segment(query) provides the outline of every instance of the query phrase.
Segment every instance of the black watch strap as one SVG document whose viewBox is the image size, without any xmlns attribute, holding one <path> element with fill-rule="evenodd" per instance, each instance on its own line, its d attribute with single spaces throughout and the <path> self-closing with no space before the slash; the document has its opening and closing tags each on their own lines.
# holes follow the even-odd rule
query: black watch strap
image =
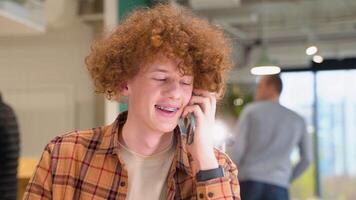
<svg viewBox="0 0 356 200">
<path fill-rule="evenodd" d="M 206 181 L 212 179 L 223 177 L 224 177 L 224 171 L 222 166 L 219 166 L 218 168 L 207 170 L 200 170 L 196 175 L 197 181 L 201 182 L 202 181 Z"/>
</svg>

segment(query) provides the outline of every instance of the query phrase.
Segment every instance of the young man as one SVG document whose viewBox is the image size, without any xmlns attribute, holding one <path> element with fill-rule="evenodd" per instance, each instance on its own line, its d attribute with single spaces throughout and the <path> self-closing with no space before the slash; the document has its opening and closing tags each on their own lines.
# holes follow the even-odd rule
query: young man
<svg viewBox="0 0 356 200">
<path fill-rule="evenodd" d="M 236 134 L 236 144 L 231 154 L 233 159 L 239 167 L 239 178 L 241 182 L 241 198 L 244 200 L 289 200 L 288 190 L 289 184 L 298 177 L 306 170 L 310 163 L 312 158 L 311 144 L 308 138 L 305 122 L 301 116 L 279 104 L 279 99 L 282 89 L 282 81 L 278 74 L 269 76 L 262 76 L 257 86 L 256 93 L 256 102 L 249 105 L 245 108 L 240 117 L 235 130 Z M 300 156 L 300 160 L 294 167 L 291 165 L 290 156 L 292 151 L 295 147 L 299 147 Z"/>
<path fill-rule="evenodd" d="M 220 30 L 197 18 L 184 9 L 165 5 L 160 5 L 151 9 L 139 10 L 130 15 L 112 34 L 93 45 L 91 54 L 87 57 L 86 62 L 98 92 L 105 93 L 109 98 L 127 96 L 128 111 L 120 114 L 113 124 L 86 131 L 77 131 L 58 137 L 47 145 L 37 168 L 28 186 L 24 199 L 240 199 L 236 167 L 227 155 L 213 148 L 212 138 L 217 98 L 221 97 L 225 80 L 225 73 L 231 67 L 228 41 Z M 196 124 L 187 125 L 188 130 L 194 130 L 192 142 L 182 134 L 183 127 L 177 125 L 179 120 L 187 117 L 194 114 Z"/>
</svg>

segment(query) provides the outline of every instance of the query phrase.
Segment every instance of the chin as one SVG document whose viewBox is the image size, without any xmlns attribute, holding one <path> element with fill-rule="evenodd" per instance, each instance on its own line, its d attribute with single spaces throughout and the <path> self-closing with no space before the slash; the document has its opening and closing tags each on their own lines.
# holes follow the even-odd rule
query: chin
<svg viewBox="0 0 356 200">
<path fill-rule="evenodd" d="M 168 125 L 162 125 L 162 124 L 160 125 L 156 128 L 160 130 L 160 132 L 166 132 L 164 133 L 168 132 L 172 132 L 175 128 L 177 125 L 178 124 L 171 124 L 173 125 L 169 124 L 170 125 L 166 124 Z"/>
<path fill-rule="evenodd" d="M 178 119 L 163 120 L 159 119 L 161 120 L 158 120 L 154 122 L 156 125 L 156 129 L 160 131 L 161 132 L 170 132 L 174 130 L 178 124 Z"/>
</svg>

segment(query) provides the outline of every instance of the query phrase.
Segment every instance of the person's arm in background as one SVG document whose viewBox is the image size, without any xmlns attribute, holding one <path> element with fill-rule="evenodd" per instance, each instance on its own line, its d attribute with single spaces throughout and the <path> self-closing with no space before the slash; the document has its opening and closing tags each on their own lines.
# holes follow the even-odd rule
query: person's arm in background
<svg viewBox="0 0 356 200">
<path fill-rule="evenodd" d="M 1 104 L 0 107 L 0 162 L 1 160 L 0 167 L 1 165 L 2 164 L 13 164 L 17 163 L 17 161 L 19 154 L 19 131 L 18 129 L 17 120 L 14 112 L 13 109 L 5 104 Z"/>
<path fill-rule="evenodd" d="M 5 137 L 6 137 L 7 134 L 5 134 L 6 129 L 5 125 L 6 115 L 6 111 L 5 107 L 0 101 L 0 139 L 0 166 L 1 168 L 2 164 L 5 160 L 5 155 L 6 151 L 5 150 L 6 146 L 6 142 L 4 141 L 7 141 Z"/>
<path fill-rule="evenodd" d="M 240 115 L 236 125 L 233 130 L 234 135 L 233 136 L 233 144 L 230 151 L 231 155 L 230 156 L 235 163 L 235 164 L 239 165 L 240 164 L 246 149 L 248 139 L 247 141 L 250 121 L 248 112 L 249 113 L 248 109 L 245 108 Z"/>
<path fill-rule="evenodd" d="M 298 144 L 300 159 L 293 169 L 291 178 L 291 182 L 292 182 L 300 176 L 309 166 L 312 160 L 312 151 L 311 142 L 306 129 L 306 125 L 303 119 L 303 124 L 302 122 L 303 127 L 302 129 L 303 133 L 301 138 Z"/>
<path fill-rule="evenodd" d="M 4 121 L 2 120 L 2 116 L 1 116 L 0 116 L 0 138 L 3 138 L 1 139 L 0 140 L 0 166 L 1 168 L 1 163 L 3 163 L 5 152 L 5 148 L 4 150 L 5 146 L 4 139 L 5 135 L 4 132 L 5 130 L 4 125 Z M 3 114 L 1 113 L 0 114 L 1 115 Z M 0 111 L 1 112 L 1 110 Z"/>
</svg>

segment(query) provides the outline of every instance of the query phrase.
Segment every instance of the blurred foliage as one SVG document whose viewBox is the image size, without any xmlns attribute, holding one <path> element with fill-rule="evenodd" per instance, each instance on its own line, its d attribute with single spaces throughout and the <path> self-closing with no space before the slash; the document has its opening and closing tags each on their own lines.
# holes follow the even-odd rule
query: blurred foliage
<svg viewBox="0 0 356 200">
<path fill-rule="evenodd" d="M 296 180 L 291 184 L 290 191 L 290 196 L 294 199 L 306 200 L 307 199 L 314 199 L 315 197 L 315 183 L 316 185 L 315 178 L 315 163 L 313 162 L 307 170 Z"/>
<path fill-rule="evenodd" d="M 253 101 L 253 97 L 251 94 L 247 94 L 243 93 L 240 87 L 236 84 L 228 84 L 226 90 L 225 96 L 219 104 L 218 108 L 218 112 L 222 114 L 222 115 L 226 115 L 230 116 L 234 118 L 238 118 L 245 105 Z"/>
<path fill-rule="evenodd" d="M 356 192 L 355 188 L 356 184 L 356 180 L 353 176 L 335 176 L 323 177 L 321 180 L 322 199 L 333 200 L 352 200 L 356 199 Z M 292 199 L 300 200 L 319 199 L 315 195 L 314 190 L 315 192 L 315 163 L 313 163 L 303 175 L 294 182 L 292 184 L 290 190 L 291 195 Z"/>
</svg>

